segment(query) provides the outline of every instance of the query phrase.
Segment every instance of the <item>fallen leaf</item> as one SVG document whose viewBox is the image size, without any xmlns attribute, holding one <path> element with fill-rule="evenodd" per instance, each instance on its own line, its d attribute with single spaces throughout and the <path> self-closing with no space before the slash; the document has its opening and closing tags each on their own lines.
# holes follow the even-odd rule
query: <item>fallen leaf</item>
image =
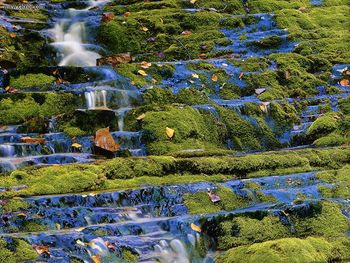
<svg viewBox="0 0 350 263">
<path fill-rule="evenodd" d="M 342 86 L 349 86 L 349 84 L 350 84 L 348 79 L 343 79 L 339 81 L 339 84 Z"/>
<path fill-rule="evenodd" d="M 126 12 L 122 15 L 125 17 L 129 17 L 131 13 L 130 12 Z"/>
<path fill-rule="evenodd" d="M 243 79 L 244 73 L 242 71 L 239 76 L 239 79 L 242 80 Z"/>
<path fill-rule="evenodd" d="M 72 146 L 72 147 L 76 148 L 80 148 L 83 146 L 77 143 L 73 143 Z"/>
<path fill-rule="evenodd" d="M 16 38 L 17 36 L 17 34 L 15 33 L 11 33 L 8 35 L 12 38 Z"/>
<path fill-rule="evenodd" d="M 218 79 L 217 75 L 213 74 L 215 75 L 212 75 L 211 79 L 212 81 L 217 82 L 218 80 Z"/>
<path fill-rule="evenodd" d="M 201 233 L 202 229 L 201 231 L 201 228 L 193 223 L 191 223 L 191 229 L 199 233 Z"/>
<path fill-rule="evenodd" d="M 36 251 L 39 255 L 41 255 L 45 253 L 50 254 L 49 249 L 49 247 L 47 246 L 41 245 L 37 245 L 39 246 L 33 246 Z"/>
<path fill-rule="evenodd" d="M 157 82 L 157 80 L 153 78 L 151 79 L 153 80 L 151 80 L 153 84 L 156 84 Z"/>
<path fill-rule="evenodd" d="M 144 61 L 143 61 L 139 64 L 141 64 L 141 68 L 146 69 L 147 69 L 152 66 L 152 63 Z"/>
<path fill-rule="evenodd" d="M 131 81 L 131 85 L 135 85 L 136 84 L 135 81 Z"/>
<path fill-rule="evenodd" d="M 255 93 L 258 95 L 259 95 L 266 91 L 266 89 L 264 88 L 258 88 L 260 89 L 255 89 Z"/>
<path fill-rule="evenodd" d="M 138 70 L 138 73 L 143 76 L 147 76 L 148 74 L 143 70 Z"/>
<path fill-rule="evenodd" d="M 289 72 L 288 70 L 284 72 L 285 78 L 286 80 L 290 80 L 291 76 L 290 70 Z"/>
<path fill-rule="evenodd" d="M 142 27 L 141 30 L 145 32 L 147 32 L 149 29 L 146 27 Z"/>
<path fill-rule="evenodd" d="M 166 127 L 165 132 L 166 130 L 166 134 L 169 139 L 172 139 L 173 138 L 175 134 L 175 130 L 168 127 Z"/>
<path fill-rule="evenodd" d="M 146 114 L 145 116 L 145 113 L 143 113 L 137 117 L 136 120 L 141 121 L 145 118 Z"/>
<path fill-rule="evenodd" d="M 194 4 L 198 1 L 196 0 L 190 0 L 191 5 L 192 4 Z"/>
<path fill-rule="evenodd" d="M 56 223 L 55 225 L 57 230 L 60 230 L 61 228 L 60 224 Z"/>
<path fill-rule="evenodd" d="M 98 255 L 94 255 L 96 256 L 91 256 L 91 260 L 92 259 L 94 263 L 100 263 L 101 261 L 100 260 L 100 256 Z"/>
<path fill-rule="evenodd" d="M 193 72 L 192 77 L 198 79 L 199 77 L 199 75 L 194 73 Z"/>
<path fill-rule="evenodd" d="M 190 31 L 184 31 L 180 34 L 183 35 L 192 35 L 192 32 Z"/>
</svg>

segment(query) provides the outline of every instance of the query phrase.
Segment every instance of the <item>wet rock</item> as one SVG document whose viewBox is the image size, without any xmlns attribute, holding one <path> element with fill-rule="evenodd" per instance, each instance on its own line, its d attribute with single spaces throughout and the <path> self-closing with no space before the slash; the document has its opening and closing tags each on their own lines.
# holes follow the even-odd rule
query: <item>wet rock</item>
<svg viewBox="0 0 350 263">
<path fill-rule="evenodd" d="M 132 58 L 130 52 L 126 53 L 122 53 L 114 55 L 104 57 L 97 59 L 96 64 L 97 62 L 97 66 L 106 65 L 111 65 L 114 67 L 116 67 L 121 64 L 125 64 L 131 62 Z"/>
<path fill-rule="evenodd" d="M 31 144 L 43 144 L 47 141 L 43 138 L 34 138 L 27 136 L 25 137 L 23 137 L 21 138 L 21 142 Z"/>
</svg>

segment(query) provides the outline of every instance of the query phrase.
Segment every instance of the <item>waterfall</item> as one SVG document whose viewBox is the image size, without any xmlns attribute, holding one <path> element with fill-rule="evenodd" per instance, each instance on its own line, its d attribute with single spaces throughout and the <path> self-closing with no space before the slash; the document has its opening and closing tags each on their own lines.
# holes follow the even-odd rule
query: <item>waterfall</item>
<svg viewBox="0 0 350 263">
<path fill-rule="evenodd" d="M 57 64 L 60 66 L 75 66 L 79 67 L 88 66 L 96 66 L 96 60 L 101 57 L 98 53 L 89 50 L 85 48 L 86 42 L 86 29 L 85 22 L 79 21 L 73 23 L 73 18 L 77 17 L 77 12 L 81 13 L 88 12 L 88 8 L 84 10 L 80 10 L 70 9 L 66 14 L 66 18 L 62 19 L 55 24 L 54 28 L 50 29 L 49 32 L 54 42 L 52 44 L 57 50 L 60 57 L 60 62 Z M 93 0 L 89 8 L 95 6 L 95 2 Z"/>
<path fill-rule="evenodd" d="M 4 144 L 0 145 L 0 157 L 11 157 L 15 156 L 15 149 L 13 145 L 9 145 Z"/>
<path fill-rule="evenodd" d="M 123 131 L 124 129 L 124 118 L 127 113 L 128 112 L 132 109 L 127 107 L 125 108 L 121 108 L 116 111 L 118 115 L 118 129 L 119 131 Z"/>
<path fill-rule="evenodd" d="M 177 262 L 180 263 L 190 263 L 189 256 L 186 249 L 184 244 L 179 240 L 175 239 L 169 242 L 169 244 L 164 240 L 161 241 L 159 245 L 155 245 L 154 248 L 155 252 L 158 254 L 158 260 L 163 263 Z"/>
<path fill-rule="evenodd" d="M 95 109 L 100 107 L 107 108 L 107 91 L 105 90 L 94 90 L 96 91 L 85 92 L 84 96 L 85 94 L 86 105 L 88 109 Z"/>
</svg>

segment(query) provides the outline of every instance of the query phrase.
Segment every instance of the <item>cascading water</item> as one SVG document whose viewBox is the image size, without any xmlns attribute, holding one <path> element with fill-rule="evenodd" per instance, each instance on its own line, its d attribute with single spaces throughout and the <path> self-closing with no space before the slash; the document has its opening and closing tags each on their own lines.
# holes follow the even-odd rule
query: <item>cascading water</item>
<svg viewBox="0 0 350 263">
<path fill-rule="evenodd" d="M 67 10 L 65 14 L 65 18 L 60 20 L 55 24 L 54 28 L 50 29 L 49 32 L 53 40 L 52 46 L 53 46 L 57 49 L 60 61 L 58 64 L 60 66 L 75 66 L 79 67 L 90 66 L 96 66 L 96 60 L 101 57 L 97 52 L 89 50 L 87 47 L 89 43 L 87 43 L 87 33 L 85 21 L 80 21 L 79 18 L 82 17 L 84 18 L 84 13 L 88 13 L 90 9 L 100 4 L 100 1 L 91 1 L 89 7 L 85 9 L 81 10 L 71 9 Z"/>
<path fill-rule="evenodd" d="M 1 146 L 0 144 L 0 157 L 13 157 L 15 154 L 15 148 L 11 145 L 2 144 Z"/>
<path fill-rule="evenodd" d="M 86 105 L 88 109 L 94 109 L 104 107 L 102 108 L 107 108 L 107 91 L 105 90 L 94 90 L 96 91 L 85 92 L 84 96 L 85 94 Z"/>
</svg>

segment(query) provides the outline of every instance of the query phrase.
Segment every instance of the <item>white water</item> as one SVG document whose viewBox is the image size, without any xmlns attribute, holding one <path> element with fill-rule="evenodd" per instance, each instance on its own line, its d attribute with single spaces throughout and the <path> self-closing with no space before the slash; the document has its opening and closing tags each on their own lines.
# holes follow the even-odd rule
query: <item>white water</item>
<svg viewBox="0 0 350 263">
<path fill-rule="evenodd" d="M 4 144 L 0 145 L 0 157 L 14 157 L 15 155 L 15 149 L 13 145 L 9 145 Z"/>
<path fill-rule="evenodd" d="M 169 244 L 164 240 L 161 241 L 159 245 L 154 245 L 154 250 L 160 263 L 190 263 L 189 256 L 186 249 L 185 245 L 179 240 L 175 239 L 171 241 L 170 240 Z"/>
<path fill-rule="evenodd" d="M 88 109 L 95 109 L 101 107 L 107 108 L 107 91 L 105 90 L 94 90 L 96 91 L 85 92 L 84 96 L 85 94 L 86 105 Z"/>
<path fill-rule="evenodd" d="M 90 5 L 86 8 L 82 10 L 70 9 L 66 12 L 66 16 L 55 24 L 54 28 L 50 29 L 49 32 L 52 37 L 53 41 L 52 45 L 56 48 L 61 59 L 58 65 L 61 66 L 75 66 L 79 67 L 90 66 L 96 66 L 96 60 L 101 57 L 98 53 L 88 50 L 83 44 L 88 44 L 86 34 L 87 36 L 86 26 L 84 21 L 78 21 L 74 22 L 74 18 L 80 16 L 84 17 L 84 14 L 89 12 L 90 9 L 99 6 L 108 2 L 109 1 L 100 1 L 90 1 Z"/>
</svg>

